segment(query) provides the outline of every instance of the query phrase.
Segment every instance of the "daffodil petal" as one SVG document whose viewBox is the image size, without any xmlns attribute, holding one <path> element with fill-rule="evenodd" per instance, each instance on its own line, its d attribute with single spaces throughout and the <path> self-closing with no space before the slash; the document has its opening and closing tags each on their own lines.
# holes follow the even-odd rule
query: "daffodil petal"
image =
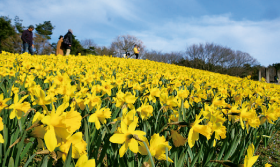
<svg viewBox="0 0 280 167">
<path fill-rule="evenodd" d="M 50 152 L 54 151 L 55 147 L 56 149 L 57 144 L 56 133 L 55 135 L 54 127 L 50 126 L 49 127 L 49 128 L 46 133 L 44 137 L 45 142 L 47 147 Z"/>
<path fill-rule="evenodd" d="M 109 142 L 121 144 L 125 142 L 126 138 L 125 134 L 113 134 L 115 135 L 111 136 L 109 140 L 111 141 Z"/>
<path fill-rule="evenodd" d="M 133 137 L 128 144 L 129 145 L 129 149 L 134 153 L 137 153 L 138 151 L 138 143 Z"/>
<path fill-rule="evenodd" d="M 124 144 L 123 144 L 121 148 L 119 150 L 120 157 L 123 157 L 128 148 L 128 144 L 126 143 Z"/>
</svg>

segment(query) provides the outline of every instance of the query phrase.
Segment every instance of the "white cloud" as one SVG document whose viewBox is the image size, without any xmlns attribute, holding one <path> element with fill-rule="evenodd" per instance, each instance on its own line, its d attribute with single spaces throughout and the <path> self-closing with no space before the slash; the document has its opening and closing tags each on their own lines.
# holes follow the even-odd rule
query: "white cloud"
<svg viewBox="0 0 280 167">
<path fill-rule="evenodd" d="M 229 47 L 235 50 L 239 50 L 248 53 L 259 61 L 261 64 L 266 66 L 273 63 L 280 62 L 280 49 L 279 45 L 280 41 L 280 19 L 277 19 L 269 21 L 261 21 L 255 22 L 246 20 L 240 21 L 235 21 L 230 18 L 230 15 L 224 15 L 220 16 L 206 16 L 198 18 L 175 19 L 174 21 L 170 21 L 160 25 L 151 25 L 150 28 L 144 31 L 136 32 L 137 31 L 129 32 L 143 41 L 146 46 L 145 48 L 159 50 L 164 52 L 175 51 L 184 51 L 187 46 L 199 43 L 212 42 L 220 45 Z"/>
<path fill-rule="evenodd" d="M 0 15 L 9 16 L 12 20 L 17 14 L 23 21 L 23 25 L 27 26 L 31 24 L 35 25 L 50 20 L 55 27 L 53 31 L 53 35 L 55 40 L 60 35 L 64 35 L 70 27 L 73 31 L 74 35 L 76 35 L 80 40 L 86 38 L 98 38 L 105 37 L 107 33 L 95 27 L 104 27 L 108 29 L 111 28 L 112 30 L 119 29 L 119 26 L 113 21 L 119 19 L 127 21 L 127 22 L 140 20 L 137 16 L 133 14 L 135 9 L 133 3 L 129 1 L 123 0 L 82 0 L 84 1 L 76 0 L 50 0 L 46 1 L 42 0 L 4 0 L 0 2 Z"/>
</svg>

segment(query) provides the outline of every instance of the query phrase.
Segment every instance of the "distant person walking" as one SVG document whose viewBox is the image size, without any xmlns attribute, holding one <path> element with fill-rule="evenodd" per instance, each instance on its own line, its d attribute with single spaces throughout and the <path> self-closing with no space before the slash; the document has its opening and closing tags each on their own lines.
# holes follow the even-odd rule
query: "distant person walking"
<svg viewBox="0 0 280 167">
<path fill-rule="evenodd" d="M 275 83 L 278 83 L 278 77 L 276 76 L 274 76 L 274 79 Z"/>
<path fill-rule="evenodd" d="M 139 55 L 139 51 L 136 44 L 134 46 L 134 50 L 133 48 L 134 52 L 135 56 L 136 54 L 136 59 L 138 59 Z"/>
<path fill-rule="evenodd" d="M 32 31 L 34 30 L 34 26 L 32 25 L 30 25 L 27 30 L 24 30 L 22 34 L 21 38 L 23 42 L 23 53 L 26 52 L 27 52 L 27 49 L 32 56 L 34 54 L 33 49 L 34 48 L 33 41 L 33 35 Z"/>
<path fill-rule="evenodd" d="M 64 36 L 60 35 L 59 40 L 57 43 L 56 50 L 56 55 L 62 55 L 63 56 L 64 55 L 62 41 L 63 43 L 63 37 Z"/>
<path fill-rule="evenodd" d="M 63 42 L 64 46 L 66 50 L 66 56 L 68 56 L 70 54 L 72 43 L 73 32 L 70 28 L 65 36 L 64 35 Z"/>
</svg>

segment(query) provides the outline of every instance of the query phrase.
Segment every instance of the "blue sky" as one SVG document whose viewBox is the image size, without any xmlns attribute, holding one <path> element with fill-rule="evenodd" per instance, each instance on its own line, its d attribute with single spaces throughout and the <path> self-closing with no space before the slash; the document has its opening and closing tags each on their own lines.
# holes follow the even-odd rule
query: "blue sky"
<svg viewBox="0 0 280 167">
<path fill-rule="evenodd" d="M 266 66 L 273 63 L 280 62 L 280 0 L 58 0 L 0 0 L 0 15 L 8 16 L 13 19 L 17 14 L 23 21 L 23 25 L 43 23 L 45 21 L 51 21 L 55 27 L 51 42 L 57 42 L 58 35 L 64 35 L 70 27 L 73 31 L 74 35 L 80 40 L 87 39 L 93 39 L 98 46 L 109 46 L 114 39 L 120 35 L 132 35 L 143 41 L 146 48 L 164 52 L 177 51 L 185 51 L 187 47 L 193 44 L 210 42 L 248 53 L 259 61 L 261 65 Z"/>
</svg>

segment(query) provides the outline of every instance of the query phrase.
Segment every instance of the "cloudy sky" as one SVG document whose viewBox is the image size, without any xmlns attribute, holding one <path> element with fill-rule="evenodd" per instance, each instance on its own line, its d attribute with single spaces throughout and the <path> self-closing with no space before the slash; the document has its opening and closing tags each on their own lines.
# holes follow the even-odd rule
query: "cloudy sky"
<svg viewBox="0 0 280 167">
<path fill-rule="evenodd" d="M 238 50 L 248 53 L 259 61 L 261 65 L 268 65 L 276 62 L 280 63 L 280 0 L 0 0 L 0 15 L 4 16 L 8 16 L 13 19 L 17 14 L 23 21 L 23 25 L 27 26 L 31 24 L 35 25 L 49 20 L 55 27 L 53 33 L 51 42 L 57 42 L 58 35 L 64 35 L 70 27 L 78 40 L 89 39 L 93 39 L 98 46 L 109 46 L 114 39 L 119 35 L 132 35 L 143 41 L 147 49 L 165 52 L 176 51 L 185 51 L 187 47 L 193 44 L 204 43 L 213 43 L 228 47 L 234 50 Z"/>
</svg>

